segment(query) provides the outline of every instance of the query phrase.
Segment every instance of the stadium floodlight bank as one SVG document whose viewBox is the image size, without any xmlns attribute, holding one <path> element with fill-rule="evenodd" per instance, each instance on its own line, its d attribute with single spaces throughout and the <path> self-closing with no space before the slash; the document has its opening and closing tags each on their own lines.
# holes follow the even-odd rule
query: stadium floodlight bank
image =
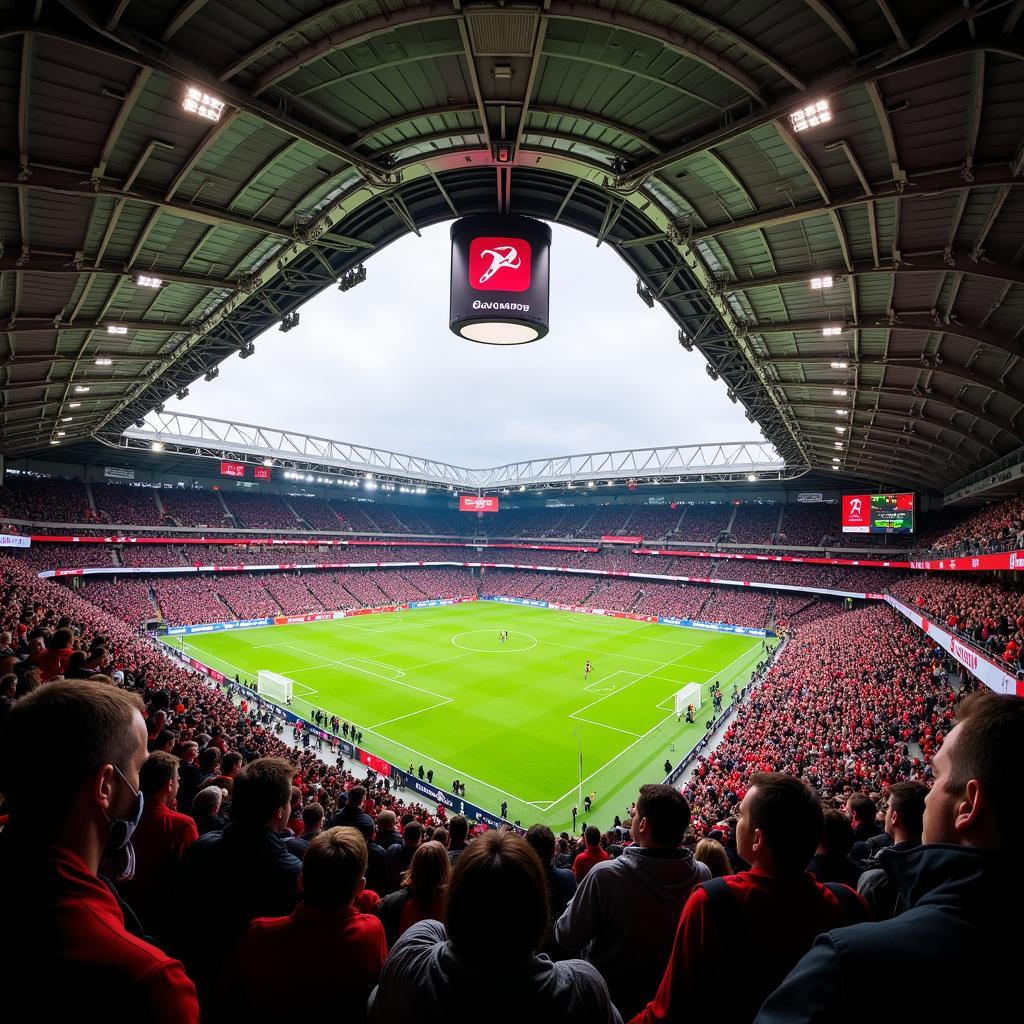
<svg viewBox="0 0 1024 1024">
<path fill-rule="evenodd" d="M 676 715 L 679 716 L 686 713 L 691 704 L 695 712 L 700 710 L 701 704 L 701 685 L 697 683 L 690 683 L 675 694 L 675 705 L 674 710 Z"/>
<path fill-rule="evenodd" d="M 267 670 L 259 670 L 257 680 L 257 692 L 261 695 L 276 703 L 283 705 L 290 704 L 292 699 L 294 682 L 286 676 Z"/>
</svg>

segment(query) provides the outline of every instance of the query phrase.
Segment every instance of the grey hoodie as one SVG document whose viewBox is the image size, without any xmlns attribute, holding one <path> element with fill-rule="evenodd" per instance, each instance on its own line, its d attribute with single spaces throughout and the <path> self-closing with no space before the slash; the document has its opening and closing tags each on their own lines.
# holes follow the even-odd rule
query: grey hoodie
<svg viewBox="0 0 1024 1024">
<path fill-rule="evenodd" d="M 655 994 L 670 956 L 682 908 L 694 886 L 710 878 L 710 871 L 705 864 L 694 861 L 689 850 L 652 850 L 630 845 L 619 858 L 599 863 L 588 873 L 554 928 L 557 945 L 570 952 L 582 951 L 583 958 L 596 967 L 607 982 L 612 1000 L 626 1020 L 642 1009 Z"/>
<path fill-rule="evenodd" d="M 412 925 L 398 940 L 389 953 L 378 985 L 369 998 L 367 1024 L 449 1024 L 462 1020 L 486 1019 L 491 1024 L 515 1024 L 556 1021 L 560 1024 L 622 1024 L 598 972 L 579 959 L 553 963 L 545 956 L 539 954 L 519 963 L 495 962 L 490 970 L 463 962 L 448 941 L 443 924 L 429 919 Z M 501 913 L 495 915 L 494 928 L 501 928 Z"/>
</svg>

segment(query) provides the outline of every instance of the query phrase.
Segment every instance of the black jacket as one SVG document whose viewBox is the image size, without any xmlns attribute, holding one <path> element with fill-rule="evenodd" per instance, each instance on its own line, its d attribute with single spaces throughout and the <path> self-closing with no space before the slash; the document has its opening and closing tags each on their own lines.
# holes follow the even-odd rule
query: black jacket
<svg viewBox="0 0 1024 1024">
<path fill-rule="evenodd" d="M 894 919 L 833 930 L 821 936 L 761 1009 L 754 1024 L 852 1024 L 864 1021 L 863 986 L 869 984 L 874 1006 L 912 1008 L 914 1019 L 934 1022 L 1003 1019 L 1019 997 L 1020 943 L 1015 940 L 1024 905 L 1017 864 L 1009 855 L 970 847 L 930 844 L 903 851 L 884 851 L 878 856 L 900 887 L 907 909 Z"/>
<path fill-rule="evenodd" d="M 282 838 L 265 826 L 231 821 L 222 832 L 211 832 L 202 836 L 187 849 L 179 868 L 178 907 L 193 909 L 178 916 L 183 927 L 177 937 L 176 952 L 186 964 L 189 976 L 202 990 L 214 980 L 224 954 L 253 918 L 289 915 L 299 900 L 297 881 L 303 863 L 288 851 Z"/>
<path fill-rule="evenodd" d="M 374 821 L 361 807 L 351 804 L 347 804 L 332 815 L 328 822 L 327 828 L 343 826 L 357 828 L 363 835 L 368 842 L 372 835 L 375 827 Z"/>
</svg>

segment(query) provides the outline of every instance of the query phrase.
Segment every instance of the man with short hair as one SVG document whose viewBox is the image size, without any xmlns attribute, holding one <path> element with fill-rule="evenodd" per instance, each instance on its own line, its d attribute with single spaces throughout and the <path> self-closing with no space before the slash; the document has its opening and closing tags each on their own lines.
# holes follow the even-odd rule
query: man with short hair
<svg viewBox="0 0 1024 1024">
<path fill-rule="evenodd" d="M 737 850 L 752 869 L 697 885 L 683 907 L 671 957 L 654 999 L 630 1024 L 645 1024 L 712 1019 L 718 1024 L 745 1024 L 753 1018 L 762 1002 L 823 931 L 865 919 L 867 910 L 853 891 L 842 885 L 821 886 L 804 870 L 813 855 L 822 831 L 823 815 L 817 795 L 800 780 L 781 773 L 753 775 L 741 804 L 737 830 Z M 746 954 L 742 963 L 736 962 L 738 949 Z"/>
<path fill-rule="evenodd" d="M 201 836 L 213 831 L 222 831 L 227 824 L 227 818 L 221 812 L 225 791 L 215 786 L 206 786 L 196 794 L 193 801 L 192 816 L 196 824 L 198 833 Z"/>
<path fill-rule="evenodd" d="M 126 931 L 123 913 L 110 888 L 98 877 L 101 860 L 119 861 L 122 878 L 129 874 L 135 857 L 130 842 L 143 808 L 138 775 L 147 755 L 147 734 L 139 697 L 108 685 L 77 680 L 51 682 L 20 699 L 7 715 L 0 737 L 0 786 L 10 810 L 10 820 L 0 836 L 0 875 L 5 881 L 0 949 L 7 1005 L 36 1006 L 36 1015 L 55 1020 L 87 1019 L 119 1024 L 144 1020 L 161 1024 L 194 1024 L 200 1018 L 195 988 L 178 961 Z M 41 735 L 61 756 L 38 756 Z"/>
<path fill-rule="evenodd" d="M 365 1022 L 367 999 L 379 979 L 387 952 L 383 926 L 377 917 L 359 912 L 352 902 L 365 888 L 366 845 L 359 831 L 345 826 L 319 832 L 308 844 L 298 882 L 303 899 L 289 916 L 258 918 L 252 921 L 228 954 L 217 988 L 221 1017 L 274 1022 L 294 1017 L 295 993 L 303 990 L 310 980 L 329 979 L 334 998 L 345 1007 L 345 1021 Z"/>
<path fill-rule="evenodd" d="M 448 829 L 449 837 L 449 844 L 448 855 L 453 868 L 466 847 L 469 828 L 468 820 L 463 815 L 454 815 L 449 821 Z"/>
<path fill-rule="evenodd" d="M 385 851 L 392 846 L 402 844 L 402 837 L 396 828 L 397 817 L 393 811 L 384 809 L 378 813 L 376 819 L 376 841 Z"/>
<path fill-rule="evenodd" d="M 177 801 L 179 809 L 184 813 L 192 813 L 192 801 L 202 784 L 204 776 L 199 764 L 199 745 L 193 740 L 187 740 L 181 744 L 181 749 L 179 769 L 179 787 Z"/>
<path fill-rule="evenodd" d="M 957 725 L 947 734 L 932 763 L 933 784 L 926 798 L 920 847 L 880 852 L 879 861 L 903 893 L 906 910 L 889 920 L 824 933 L 763 1006 L 757 1024 L 860 1021 L 864 1014 L 859 1004 L 850 1002 L 849 987 L 870 978 L 872 997 L 879 1006 L 907 1006 L 909 983 L 914 1016 L 924 1021 L 1002 1020 L 1019 1000 L 1020 943 L 1011 937 L 1018 932 L 1024 905 L 1019 879 L 1021 852 L 1024 847 L 1024 817 L 1020 814 L 1021 770 L 1020 750 L 1024 749 L 1024 698 L 984 691 L 967 697 L 959 708 Z"/>
<path fill-rule="evenodd" d="M 186 850 L 198 837 L 197 827 L 192 818 L 175 810 L 178 787 L 178 758 L 163 751 L 153 751 L 140 769 L 140 788 L 145 801 L 142 818 L 132 838 L 137 860 L 134 878 L 120 886 L 122 895 L 139 918 L 147 933 L 157 936 L 164 934 L 166 921 L 173 908 L 171 889 L 177 868 Z"/>
<path fill-rule="evenodd" d="M 405 825 L 402 845 L 392 845 L 386 852 L 387 864 L 385 875 L 384 891 L 380 892 L 382 896 L 395 891 L 399 888 L 403 874 L 409 867 L 413 856 L 423 837 L 423 825 L 419 822 L 414 820 Z"/>
<path fill-rule="evenodd" d="M 554 834 L 548 826 L 536 823 L 527 830 L 525 838 L 539 858 L 544 869 L 548 891 L 552 922 L 557 922 L 577 890 L 577 884 L 572 870 L 554 866 L 556 844 Z M 558 951 L 552 935 L 542 951 L 551 954 Z M 553 960 L 563 958 L 564 956 L 552 956 Z"/>
<path fill-rule="evenodd" d="M 373 820 L 363 808 L 363 803 L 366 796 L 365 786 L 355 785 L 348 791 L 346 804 L 332 815 L 328 822 L 328 827 L 355 827 L 365 836 L 372 835 L 375 825 Z"/>
<path fill-rule="evenodd" d="M 220 965 L 223 947 L 233 941 L 254 917 L 289 914 L 300 897 L 296 884 L 302 862 L 289 852 L 280 835 L 290 815 L 293 766 L 282 758 L 266 757 L 249 762 L 235 779 L 230 822 L 222 832 L 211 832 L 194 842 L 183 859 L 179 876 L 179 907 L 192 906 L 197 899 L 216 898 L 218 927 L 215 943 L 205 929 L 195 928 L 192 918 L 179 920 L 179 941 L 184 961 L 201 992 L 209 985 Z"/>
<path fill-rule="evenodd" d="M 600 845 L 601 831 L 595 826 L 588 826 L 584 832 L 585 849 L 578 854 L 573 861 L 572 870 L 578 884 L 580 884 L 592 868 L 597 864 L 609 859 L 609 856 Z"/>
<path fill-rule="evenodd" d="M 884 827 L 892 842 L 887 849 L 901 852 L 915 848 L 921 843 L 925 805 L 928 789 L 922 782 L 904 781 L 894 784 L 889 790 Z M 870 860 L 858 883 L 858 892 L 869 906 L 874 921 L 888 920 L 903 910 L 903 899 L 896 881 L 882 866 L 886 859 L 877 855 Z"/>
<path fill-rule="evenodd" d="M 855 844 L 865 842 L 882 832 L 876 821 L 877 809 L 873 800 L 865 794 L 860 792 L 854 792 L 849 797 L 845 806 L 845 811 L 853 826 Z"/>
<path fill-rule="evenodd" d="M 313 802 L 302 808 L 301 813 L 303 828 L 301 834 L 285 840 L 285 844 L 290 852 L 299 859 L 302 860 L 311 841 L 318 835 L 322 833 L 325 814 L 323 806 L 317 802 Z"/>
<path fill-rule="evenodd" d="M 632 828 L 636 843 L 622 850 L 621 856 L 595 864 L 582 880 L 574 897 L 555 923 L 555 939 L 565 951 L 578 951 L 601 972 L 607 983 L 613 1002 L 626 1020 L 641 1009 L 657 987 L 668 962 L 681 910 L 695 885 L 712 877 L 709 869 L 681 845 L 690 821 L 690 808 L 682 793 L 669 785 L 651 784 L 641 786 Z"/>
</svg>

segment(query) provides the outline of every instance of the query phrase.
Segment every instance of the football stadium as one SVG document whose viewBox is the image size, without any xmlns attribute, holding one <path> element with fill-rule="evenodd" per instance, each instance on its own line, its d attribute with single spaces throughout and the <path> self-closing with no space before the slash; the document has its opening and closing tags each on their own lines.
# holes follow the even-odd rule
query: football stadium
<svg viewBox="0 0 1024 1024">
<path fill-rule="evenodd" d="M 935 1022 L 1004 1017 L 1017 998 L 1024 677 L 1024 1 L 922 0 L 459 0 L 0 0 L 0 120 L 7 142 L 0 198 L 0 854 L 3 965 L 13 1019 L 182 1022 L 278 1021 L 302 1012 L 373 1024 L 489 1022 L 832 1024 L 898 1008 Z"/>
</svg>

